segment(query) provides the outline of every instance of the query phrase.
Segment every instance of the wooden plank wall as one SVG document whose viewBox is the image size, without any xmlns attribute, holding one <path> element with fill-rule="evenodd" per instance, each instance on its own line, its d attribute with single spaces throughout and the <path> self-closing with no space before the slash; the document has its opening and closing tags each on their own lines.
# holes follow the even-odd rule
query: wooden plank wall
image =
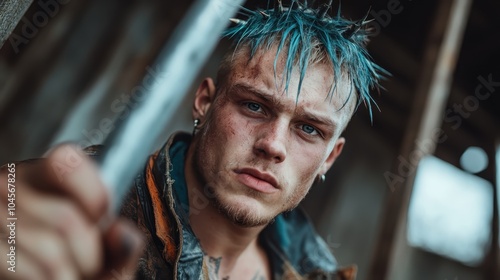
<svg viewBox="0 0 500 280">
<path fill-rule="evenodd" d="M 92 0 L 54 1 L 52 7 L 42 7 L 39 2 L 33 3 L 10 37 L 17 36 L 23 39 L 14 43 L 9 39 L 0 51 L 0 144 L 0 161 L 40 156 L 57 135 L 65 134 L 60 131 L 75 108 L 89 96 L 94 96 L 98 102 L 87 122 L 87 132 L 98 126 L 103 114 L 116 115 L 111 108 L 112 101 L 129 96 L 131 91 L 147 73 L 148 66 L 152 66 L 157 54 L 168 38 L 169 34 L 183 16 L 191 1 L 134 0 L 128 1 L 110 0 L 106 1 Z M 43 12 L 49 20 L 40 22 L 44 18 L 37 18 Z"/>
</svg>

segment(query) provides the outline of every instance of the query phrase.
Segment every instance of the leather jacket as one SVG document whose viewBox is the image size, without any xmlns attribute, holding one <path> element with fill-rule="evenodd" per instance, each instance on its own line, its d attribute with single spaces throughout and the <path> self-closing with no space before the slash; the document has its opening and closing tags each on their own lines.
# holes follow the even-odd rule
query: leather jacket
<svg viewBox="0 0 500 280">
<path fill-rule="evenodd" d="M 135 279 L 208 279 L 208 269 L 204 261 L 202 249 L 189 224 L 189 215 L 202 210 L 203 201 L 189 204 L 184 176 L 184 162 L 191 136 L 185 133 L 177 133 L 172 136 L 162 148 L 149 158 L 145 168 L 136 178 L 134 187 L 128 195 L 121 210 L 121 214 L 132 220 L 144 234 L 146 243 L 143 255 L 139 261 Z M 306 215 L 299 209 L 295 209 L 280 215 L 261 232 L 259 239 L 270 259 L 273 279 L 354 279 L 356 271 L 354 266 L 344 269 L 339 269 L 335 260 L 325 242 L 314 230 Z"/>
</svg>

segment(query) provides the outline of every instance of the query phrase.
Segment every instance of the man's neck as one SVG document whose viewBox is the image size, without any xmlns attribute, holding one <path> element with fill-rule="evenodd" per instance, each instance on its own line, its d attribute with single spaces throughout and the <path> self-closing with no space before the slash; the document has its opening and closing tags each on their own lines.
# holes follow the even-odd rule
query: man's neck
<svg viewBox="0 0 500 280">
<path fill-rule="evenodd" d="M 257 239 L 262 227 L 256 228 L 241 228 L 232 224 L 215 209 L 209 204 L 207 208 L 197 214 L 190 215 L 190 224 L 195 234 L 199 240 L 204 252 L 208 257 L 209 262 L 208 264 L 212 271 L 218 272 L 217 275 L 222 276 L 228 275 L 236 269 L 241 266 L 241 262 L 246 259 L 253 259 L 261 255 L 262 248 L 258 244 Z"/>
<path fill-rule="evenodd" d="M 267 275 L 266 271 L 246 271 L 248 268 L 246 264 L 255 264 L 251 266 L 254 268 L 256 263 L 267 264 L 267 257 L 263 249 L 258 242 L 258 236 L 265 226 L 253 227 L 243 227 L 236 225 L 220 212 L 209 202 L 207 197 L 199 198 L 204 193 L 196 179 L 192 163 L 193 155 L 192 147 L 190 147 L 186 161 L 185 172 L 190 208 L 193 209 L 193 204 L 202 199 L 205 201 L 203 209 L 195 209 L 198 211 L 191 211 L 189 217 L 191 228 L 198 239 L 206 256 L 206 260 L 210 270 L 211 274 L 219 279 L 223 279 L 228 275 L 234 274 L 235 270 L 241 270 L 253 274 Z M 267 270 L 265 267 L 259 267 L 262 269 Z"/>
</svg>

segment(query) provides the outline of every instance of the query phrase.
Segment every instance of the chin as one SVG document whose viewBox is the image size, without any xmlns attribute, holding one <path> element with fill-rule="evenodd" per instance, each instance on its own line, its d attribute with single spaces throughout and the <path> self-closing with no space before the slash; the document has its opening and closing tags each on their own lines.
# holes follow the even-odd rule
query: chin
<svg viewBox="0 0 500 280">
<path fill-rule="evenodd" d="M 217 208 L 219 212 L 227 218 L 233 223 L 238 226 L 245 227 L 251 227 L 264 226 L 273 221 L 276 215 L 273 210 L 266 207 L 255 197 L 244 195 L 237 195 L 233 197 L 223 197 L 216 193 L 212 200 L 213 205 Z"/>
</svg>

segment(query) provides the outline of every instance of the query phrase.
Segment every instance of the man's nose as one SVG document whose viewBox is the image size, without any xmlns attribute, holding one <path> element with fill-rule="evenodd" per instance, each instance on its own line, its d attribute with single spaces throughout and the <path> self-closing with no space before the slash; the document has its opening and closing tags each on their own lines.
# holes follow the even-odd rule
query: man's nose
<svg viewBox="0 0 500 280">
<path fill-rule="evenodd" d="M 289 130 L 288 123 L 284 121 L 279 121 L 278 120 L 262 125 L 257 133 L 257 137 L 254 146 L 254 153 L 262 157 L 273 160 L 277 163 L 283 162 L 285 160 L 287 152 L 286 146 L 287 146 Z"/>
</svg>

